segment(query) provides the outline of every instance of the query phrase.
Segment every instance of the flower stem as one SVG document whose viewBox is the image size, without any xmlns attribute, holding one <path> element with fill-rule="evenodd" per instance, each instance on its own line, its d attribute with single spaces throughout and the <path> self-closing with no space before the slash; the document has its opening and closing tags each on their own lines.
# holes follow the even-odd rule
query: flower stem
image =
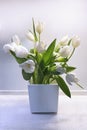
<svg viewBox="0 0 87 130">
<path fill-rule="evenodd" d="M 84 89 L 79 83 L 75 83 L 81 88 Z"/>
<path fill-rule="evenodd" d="M 69 60 L 72 56 L 75 50 L 75 48 L 74 48 L 71 54 L 68 59 Z"/>
<path fill-rule="evenodd" d="M 40 33 L 39 35 L 39 44 L 40 42 Z"/>
</svg>

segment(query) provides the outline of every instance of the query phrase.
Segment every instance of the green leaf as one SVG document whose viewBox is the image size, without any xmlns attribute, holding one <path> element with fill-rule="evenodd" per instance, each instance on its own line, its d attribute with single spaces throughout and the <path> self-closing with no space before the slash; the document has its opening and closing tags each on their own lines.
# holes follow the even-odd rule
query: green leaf
<svg viewBox="0 0 87 130">
<path fill-rule="evenodd" d="M 69 97 L 71 97 L 71 94 L 69 89 L 67 85 L 63 79 L 62 77 L 58 76 L 56 79 L 57 82 L 59 86 L 65 94 Z"/>
<path fill-rule="evenodd" d="M 22 68 L 22 74 L 24 79 L 26 80 L 30 80 L 31 76 L 33 75 L 29 73 L 26 73 Z"/>
<path fill-rule="evenodd" d="M 37 52 L 36 53 L 36 59 L 38 63 L 40 63 L 42 59 L 42 54 Z"/>
<path fill-rule="evenodd" d="M 21 58 L 17 57 L 15 53 L 12 51 L 9 52 L 14 56 L 14 57 L 19 64 L 20 64 L 26 61 L 28 59 L 24 58 Z"/>
<path fill-rule="evenodd" d="M 66 72 L 70 72 L 76 69 L 75 67 L 69 66 L 64 67 L 66 68 Z"/>
<path fill-rule="evenodd" d="M 55 48 L 56 40 L 56 38 L 49 46 L 48 48 L 43 55 L 43 58 L 42 58 L 45 65 L 48 64 L 48 63 L 50 60 L 53 54 L 54 48 Z"/>
<path fill-rule="evenodd" d="M 42 84 L 42 83 L 44 76 L 42 71 L 40 67 L 38 69 L 38 77 L 37 75 L 38 79 L 38 83 L 41 84 Z"/>
<path fill-rule="evenodd" d="M 34 55 L 34 49 L 30 49 L 30 53 L 33 53 Z"/>
<path fill-rule="evenodd" d="M 35 41 L 39 41 L 38 40 L 36 33 L 35 26 L 34 19 L 32 19 L 33 23 L 33 30 Z"/>
<path fill-rule="evenodd" d="M 42 84 L 43 78 L 44 76 L 42 71 L 40 67 L 40 66 L 37 65 L 35 70 L 33 74 L 33 80 L 34 84 Z"/>
</svg>

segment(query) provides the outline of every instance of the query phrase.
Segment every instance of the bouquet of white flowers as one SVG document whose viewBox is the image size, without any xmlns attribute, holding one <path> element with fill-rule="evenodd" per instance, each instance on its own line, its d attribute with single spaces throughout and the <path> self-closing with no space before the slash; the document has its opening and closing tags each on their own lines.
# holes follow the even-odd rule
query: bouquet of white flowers
<svg viewBox="0 0 87 130">
<path fill-rule="evenodd" d="M 34 48 L 30 49 L 30 51 L 22 45 L 21 41 L 20 40 L 17 35 L 13 36 L 13 37 L 10 44 L 5 44 L 3 48 L 4 48 L 5 52 L 8 52 L 13 55 L 13 56 L 16 60 L 21 68 L 22 68 L 22 72 L 23 78 L 33 84 L 46 84 L 57 83 L 58 85 L 67 96 L 71 97 L 71 94 L 69 88 L 66 83 L 62 76 L 63 75 L 65 75 L 67 83 L 71 86 L 73 82 L 74 83 L 81 87 L 81 86 L 77 77 L 74 74 L 70 73 L 76 69 L 77 68 L 69 65 L 68 66 L 68 62 L 72 56 L 75 50 L 79 45 L 80 43 L 80 39 L 76 36 L 70 38 L 67 36 L 63 37 L 58 44 L 56 39 L 55 38 L 52 42 L 49 46 L 48 46 L 41 41 L 40 37 L 43 30 L 43 24 L 39 22 L 38 22 L 37 26 L 34 22 L 34 19 L 33 22 L 33 31 L 29 30 L 26 35 L 28 36 L 26 37 L 34 43 Z"/>
</svg>

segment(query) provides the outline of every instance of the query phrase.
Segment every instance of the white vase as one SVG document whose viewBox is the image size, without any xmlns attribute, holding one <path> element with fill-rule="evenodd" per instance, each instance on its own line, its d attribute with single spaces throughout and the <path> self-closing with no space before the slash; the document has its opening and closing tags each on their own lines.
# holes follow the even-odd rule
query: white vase
<svg viewBox="0 0 87 130">
<path fill-rule="evenodd" d="M 31 84 L 33 85 L 28 85 L 29 99 L 30 103 L 30 107 L 31 113 L 57 113 L 58 109 L 58 101 L 59 89 L 58 85 L 49 84 L 45 85 L 47 84 Z"/>
</svg>

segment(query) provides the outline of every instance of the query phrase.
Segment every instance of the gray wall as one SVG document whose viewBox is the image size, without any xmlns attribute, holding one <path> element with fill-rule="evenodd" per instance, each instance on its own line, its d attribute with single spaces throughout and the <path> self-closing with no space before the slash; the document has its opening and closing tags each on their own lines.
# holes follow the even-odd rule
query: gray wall
<svg viewBox="0 0 87 130">
<path fill-rule="evenodd" d="M 28 47 L 30 49 L 33 44 L 27 40 L 25 34 L 28 28 L 30 28 L 32 23 L 32 17 L 37 21 L 39 20 L 43 22 L 45 27 L 44 31 L 42 35 L 42 39 L 47 43 L 49 44 L 56 36 L 59 41 L 61 37 L 67 34 L 70 36 L 77 35 L 79 36 L 81 40 L 81 44 L 77 49 L 70 62 L 70 64 L 76 66 L 77 68 L 76 73 L 82 84 L 86 89 L 87 79 L 87 71 L 86 67 L 87 59 L 87 12 L 87 1 L 85 0 L 56 0 L 54 1 L 50 0 L 46 1 L 38 0 L 10 0 L 4 1 L 6 0 L 0 0 L 0 88 L 1 90 L 16 89 L 27 89 L 27 82 L 23 80 L 21 73 L 21 70 L 16 62 L 12 57 L 8 55 L 3 52 L 2 48 L 4 44 L 9 43 L 10 39 L 14 34 L 18 34 L 20 38 L 24 45 Z M 71 89 L 77 89 L 74 85 Z"/>
</svg>

